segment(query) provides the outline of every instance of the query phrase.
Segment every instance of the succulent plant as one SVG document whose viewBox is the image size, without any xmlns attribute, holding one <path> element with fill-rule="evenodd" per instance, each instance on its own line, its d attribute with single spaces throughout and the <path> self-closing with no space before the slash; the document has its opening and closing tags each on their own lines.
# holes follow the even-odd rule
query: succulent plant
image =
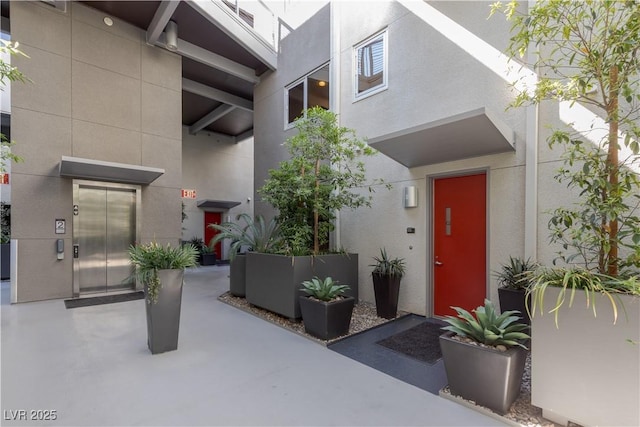
<svg viewBox="0 0 640 427">
<path fill-rule="evenodd" d="M 314 277 L 311 281 L 306 281 L 302 282 L 302 290 L 313 297 L 323 301 L 330 301 L 344 294 L 344 292 L 350 288 L 349 285 L 340 285 L 330 277 L 325 278 L 324 280 L 320 280 L 318 277 Z"/>
<path fill-rule="evenodd" d="M 528 334 L 522 331 L 528 330 L 528 325 L 517 322 L 520 318 L 518 310 L 506 311 L 499 315 L 496 313 L 494 305 L 486 298 L 483 306 L 479 306 L 474 310 L 475 316 L 463 309 L 458 307 L 451 307 L 458 313 L 457 317 L 447 315 L 445 320 L 449 325 L 442 328 L 462 337 L 467 337 L 476 342 L 491 346 L 495 346 L 502 345 L 508 348 L 516 346 L 527 348 L 522 342 L 530 338 Z"/>
</svg>

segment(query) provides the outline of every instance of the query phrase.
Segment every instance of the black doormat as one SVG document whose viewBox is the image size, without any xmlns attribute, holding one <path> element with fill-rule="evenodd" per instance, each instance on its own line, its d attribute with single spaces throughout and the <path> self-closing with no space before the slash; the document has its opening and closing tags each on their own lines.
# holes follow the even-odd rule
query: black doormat
<svg viewBox="0 0 640 427">
<path fill-rule="evenodd" d="M 437 362 L 442 356 L 439 341 L 439 336 L 446 331 L 441 330 L 442 325 L 436 323 L 424 322 L 420 324 L 376 343 L 378 344 L 411 357 L 430 364 Z"/>
<path fill-rule="evenodd" d="M 65 300 L 64 302 L 67 309 L 90 306 L 115 303 L 124 302 L 142 299 L 144 298 L 144 291 L 137 291 L 137 292 L 95 297 L 73 299 Z"/>
</svg>

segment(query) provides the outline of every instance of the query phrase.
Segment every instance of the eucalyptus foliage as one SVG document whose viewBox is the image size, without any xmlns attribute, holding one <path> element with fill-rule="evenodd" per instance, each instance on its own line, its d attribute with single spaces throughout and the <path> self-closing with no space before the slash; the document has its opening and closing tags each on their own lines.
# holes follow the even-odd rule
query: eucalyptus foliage
<svg viewBox="0 0 640 427">
<path fill-rule="evenodd" d="M 513 23 L 511 42 L 506 52 L 539 74 L 535 86 L 520 90 L 511 106 L 541 103 L 545 100 L 567 101 L 587 106 L 604 119 L 607 135 L 594 147 L 580 134 L 557 128 L 548 139 L 549 146 L 561 146 L 563 164 L 555 178 L 578 192 L 581 200 L 573 206 L 554 209 L 550 222 L 551 241 L 561 245 L 559 259 L 568 263 L 581 262 L 585 268 L 613 276 L 633 274 L 640 266 L 640 220 L 637 215 L 640 204 L 640 180 L 632 168 L 640 168 L 640 57 L 640 3 L 636 0 L 613 1 L 593 0 L 551 0 L 534 2 L 524 14 L 518 10 L 520 2 L 497 3 L 492 6 L 492 12 L 501 11 Z M 526 64 L 527 52 L 532 53 L 533 62 Z M 628 154 L 620 156 L 623 146 Z"/>
<path fill-rule="evenodd" d="M 4 90 L 9 82 L 26 82 L 30 80 L 16 67 L 0 59 L 0 90 Z M 4 134 L 0 133 L 0 173 L 6 172 L 6 161 L 20 162 L 22 159 L 11 152 L 10 147 L 14 144 Z M 0 53 L 4 54 L 26 56 L 19 48 L 19 43 L 0 39 Z"/>
<path fill-rule="evenodd" d="M 370 192 L 375 191 L 371 185 L 365 185 L 365 165 L 358 157 L 372 155 L 376 152 L 361 139 L 357 138 L 353 130 L 338 126 L 336 114 L 318 107 L 307 109 L 304 116 L 296 120 L 295 125 L 298 134 L 286 140 L 285 145 L 289 151 L 290 159 L 280 163 L 279 168 L 270 170 L 269 177 L 259 192 L 264 200 L 278 210 L 278 220 L 286 246 L 286 253 L 293 255 L 317 254 L 328 245 L 330 232 L 334 229 L 335 212 L 344 208 L 355 209 L 362 206 L 371 206 L 371 197 L 354 192 L 356 188 L 365 187 Z"/>
<path fill-rule="evenodd" d="M 198 249 L 190 244 L 174 247 L 169 244 L 163 246 L 155 242 L 145 244 L 131 245 L 128 250 L 130 261 L 135 268 L 133 276 L 138 281 L 147 286 L 147 303 L 157 303 L 159 291 L 162 285 L 158 273 L 159 270 L 168 269 L 186 269 L 184 268 L 195 266 L 198 253 Z"/>
<path fill-rule="evenodd" d="M 405 260 L 402 258 L 396 258 L 390 259 L 387 254 L 386 248 L 380 248 L 380 257 L 373 256 L 373 259 L 377 262 L 369 266 L 373 268 L 372 274 L 378 274 L 384 276 L 397 276 L 402 277 L 405 272 Z"/>
<path fill-rule="evenodd" d="M 485 298 L 484 306 L 480 306 L 473 310 L 475 316 L 464 309 L 457 307 L 451 307 L 458 313 L 458 317 L 448 316 L 443 320 L 449 324 L 441 329 L 450 331 L 461 337 L 466 337 L 474 341 L 490 346 L 495 346 L 502 345 L 508 348 L 518 346 L 527 349 L 523 342 L 531 337 L 525 332 L 528 328 L 527 324 L 517 322 L 520 318 L 518 310 L 510 311 L 506 311 L 498 316 L 492 302 Z"/>
<path fill-rule="evenodd" d="M 234 222 L 224 222 L 220 224 L 209 224 L 208 227 L 218 231 L 211 241 L 209 246 L 213 246 L 217 243 L 225 239 L 231 239 L 230 250 L 230 259 L 234 260 L 237 255 L 241 252 L 242 247 L 246 247 L 250 250 L 263 253 L 274 253 L 278 252 L 282 245 L 283 241 L 279 226 L 274 218 L 267 222 L 262 215 L 256 215 L 255 220 L 245 213 L 237 215 L 237 220 L 243 219 L 244 225 Z"/>
<path fill-rule="evenodd" d="M 328 277 L 322 280 L 315 276 L 311 281 L 306 281 L 302 282 L 302 291 L 319 300 L 327 302 L 335 299 L 343 295 L 346 291 L 350 289 L 349 285 L 341 285 L 330 277 Z"/>
</svg>

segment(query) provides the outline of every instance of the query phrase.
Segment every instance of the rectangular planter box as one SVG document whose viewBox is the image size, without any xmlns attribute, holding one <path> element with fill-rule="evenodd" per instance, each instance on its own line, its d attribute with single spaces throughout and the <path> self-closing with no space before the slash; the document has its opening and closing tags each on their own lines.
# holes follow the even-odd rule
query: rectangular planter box
<svg viewBox="0 0 640 427">
<path fill-rule="evenodd" d="M 240 297 L 246 297 L 246 254 L 238 254 L 230 263 L 230 293 L 235 296 Z"/>
<path fill-rule="evenodd" d="M 301 317 L 299 301 L 299 296 L 307 295 L 300 291 L 301 283 L 316 276 L 323 279 L 329 276 L 343 284 L 348 284 L 351 288 L 346 294 L 358 301 L 358 254 L 337 254 L 313 256 L 298 256 L 294 257 L 261 253 L 249 252 L 246 256 L 246 298 L 249 303 L 292 319 L 297 319 Z"/>
<path fill-rule="evenodd" d="M 1 275 L 0 279 L 5 280 L 10 278 L 10 255 L 11 249 L 9 243 L 5 244 L 0 244 L 0 271 Z"/>
<path fill-rule="evenodd" d="M 626 340 L 640 341 L 640 298 L 626 295 L 618 295 L 618 320 L 614 326 L 612 307 L 607 297 L 597 294 L 595 298 L 597 317 L 594 317 L 592 308 L 587 308 L 585 295 L 583 291 L 576 292 L 572 307 L 568 308 L 568 302 L 560 309 L 557 329 L 555 324 L 554 315 L 549 313 L 559 293 L 559 288 L 548 288 L 544 296 L 545 304 L 544 316 L 540 314 L 539 307 L 532 315 L 532 404 L 542 408 L 544 417 L 560 424 L 566 424 L 570 421 L 586 426 L 605 425 L 614 426 L 640 426 L 640 344 L 632 344 Z"/>
</svg>

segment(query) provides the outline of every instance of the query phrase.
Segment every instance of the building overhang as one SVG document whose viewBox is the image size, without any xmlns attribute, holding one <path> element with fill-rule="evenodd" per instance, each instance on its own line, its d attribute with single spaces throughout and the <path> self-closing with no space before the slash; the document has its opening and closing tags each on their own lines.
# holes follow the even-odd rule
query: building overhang
<svg viewBox="0 0 640 427">
<path fill-rule="evenodd" d="M 434 164 L 506 152 L 515 151 L 515 132 L 484 107 L 449 117 L 370 139 L 369 145 L 379 151 L 409 168 Z"/>
<path fill-rule="evenodd" d="M 74 157 L 62 156 L 59 169 L 61 177 L 125 183 L 144 185 L 149 184 L 165 173 L 164 169 L 135 165 L 103 161 Z"/>
<path fill-rule="evenodd" d="M 205 200 L 201 200 L 197 201 L 197 207 L 202 209 L 205 211 L 217 212 L 224 211 L 228 210 L 241 204 L 241 202 L 234 201 L 212 200 L 207 199 Z"/>
</svg>

